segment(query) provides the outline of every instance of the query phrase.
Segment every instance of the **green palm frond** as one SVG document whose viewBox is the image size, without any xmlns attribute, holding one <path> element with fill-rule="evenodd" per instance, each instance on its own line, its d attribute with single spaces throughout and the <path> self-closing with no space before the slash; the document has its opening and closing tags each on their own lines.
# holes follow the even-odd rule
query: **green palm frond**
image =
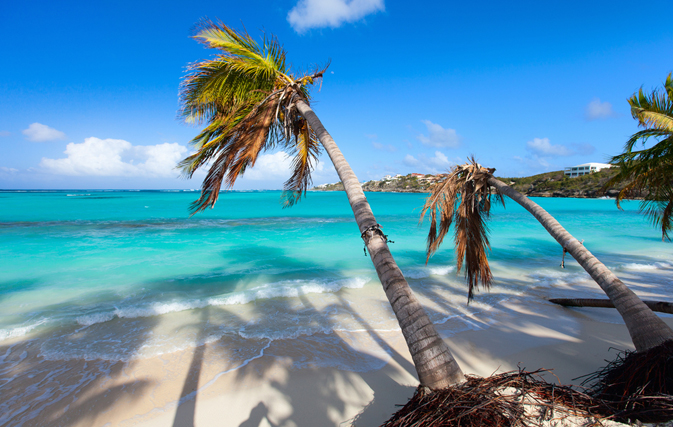
<svg viewBox="0 0 673 427">
<path fill-rule="evenodd" d="M 465 265 L 465 275 L 468 285 L 468 303 L 473 297 L 474 292 L 480 285 L 488 289 L 492 283 L 492 276 L 486 252 L 490 247 L 486 220 L 490 217 L 491 199 L 493 197 L 504 205 L 504 198 L 487 183 L 495 170 L 481 167 L 472 157 L 468 164 L 455 166 L 446 179 L 435 185 L 422 210 L 420 222 L 428 214 L 430 218 L 430 228 L 427 240 L 427 248 L 426 263 L 434 252 L 438 249 L 453 223 L 454 225 L 454 240 L 456 247 L 457 272 Z"/>
<path fill-rule="evenodd" d="M 220 22 L 216 23 L 205 19 L 196 28 L 196 34 L 194 38 L 210 48 L 222 50 L 223 56 L 231 59 L 235 69 L 247 70 L 253 74 L 264 74 L 269 78 L 275 78 L 278 72 L 285 73 L 285 53 L 276 38 L 265 38 L 261 47 L 246 31 L 239 33 Z"/>
<path fill-rule="evenodd" d="M 673 118 L 670 113 L 665 113 L 650 111 L 640 108 L 632 108 L 632 113 L 639 121 L 642 125 L 657 129 L 660 129 L 665 132 L 673 132 Z"/>
<path fill-rule="evenodd" d="M 673 88 L 668 88 L 662 93 L 656 90 L 649 95 L 644 92 L 641 87 L 638 93 L 633 95 L 628 101 L 631 107 L 631 112 L 634 119 L 638 120 L 640 126 L 650 129 L 658 129 L 669 132 L 673 131 L 673 100 L 669 95 L 669 90 L 673 90 Z M 667 81 L 670 85 L 670 74 Z"/>
<path fill-rule="evenodd" d="M 644 196 L 640 209 L 662 233 L 662 238 L 670 240 L 669 235 L 673 221 L 673 207 L 671 203 L 673 191 L 673 80 L 670 73 L 664 84 L 664 91 L 653 90 L 651 94 L 645 93 L 642 88 L 628 100 L 633 116 L 644 129 L 632 135 L 625 144 L 624 152 L 611 158 L 610 162 L 619 168 L 619 172 L 605 184 L 604 189 L 622 183 L 626 184 L 615 199 L 619 208 L 623 199 L 636 196 Z M 655 141 L 653 145 L 645 147 L 651 138 Z M 636 145 L 640 142 L 644 148 L 637 150 Z"/>
<path fill-rule="evenodd" d="M 285 184 L 283 196 L 284 206 L 291 206 L 299 200 L 311 184 L 310 176 L 320 152 L 316 137 L 295 106 L 297 99 L 308 103 L 310 98 L 307 86 L 321 79 L 325 69 L 295 79 L 286 67 L 286 53 L 275 37 L 265 37 L 260 45 L 245 31 L 239 32 L 221 23 L 204 20 L 196 28 L 194 38 L 209 48 L 217 49 L 219 53 L 214 59 L 195 62 L 189 66 L 180 88 L 181 116 L 187 123 L 206 124 L 191 142 L 196 151 L 178 164 L 183 176 L 190 177 L 201 167 L 209 168 L 203 183 L 200 198 L 190 206 L 193 214 L 214 205 L 221 188 L 230 189 L 244 172 L 254 166 L 261 153 L 279 147 L 287 150 L 294 158 L 292 163 L 293 175 Z"/>
<path fill-rule="evenodd" d="M 633 134 L 626 143 L 624 149 L 624 153 L 614 157 L 614 161 L 618 162 L 622 156 L 629 155 L 632 153 L 637 143 L 640 142 L 643 146 L 647 143 L 650 138 L 654 138 L 655 140 L 659 140 L 666 137 L 671 135 L 671 132 L 659 129 L 644 129 Z M 613 161 L 611 159 L 611 164 Z"/>
<path fill-rule="evenodd" d="M 662 240 L 671 240 L 670 234 L 673 230 L 673 192 L 670 187 L 659 190 L 655 197 L 648 197 L 641 202 L 640 209 L 648 218 L 653 225 L 662 230 Z"/>
</svg>

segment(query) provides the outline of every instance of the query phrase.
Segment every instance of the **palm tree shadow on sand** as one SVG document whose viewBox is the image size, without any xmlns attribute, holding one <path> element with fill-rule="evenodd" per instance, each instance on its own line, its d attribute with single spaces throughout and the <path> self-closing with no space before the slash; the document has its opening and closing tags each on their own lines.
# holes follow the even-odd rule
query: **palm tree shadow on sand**
<svg viewBox="0 0 673 427">
<path fill-rule="evenodd" d="M 243 402 L 227 401 L 226 405 L 250 407 L 247 418 L 241 421 L 240 426 L 255 426 L 264 420 L 271 425 L 283 425 L 293 423 L 298 426 L 332 425 L 355 415 L 355 425 L 366 425 L 381 421 L 394 411 L 394 404 L 409 398 L 415 389 L 416 384 L 414 367 L 407 359 L 396 351 L 359 315 L 354 315 L 372 343 L 388 354 L 394 365 L 376 355 L 359 350 L 332 331 L 336 326 L 329 316 L 331 312 L 351 312 L 348 301 L 337 291 L 337 301 L 326 307 L 316 308 L 306 295 L 299 295 L 300 305 L 292 298 L 276 298 L 255 303 L 253 318 L 265 319 L 274 313 L 280 319 L 296 318 L 299 327 L 312 322 L 318 332 L 285 339 L 267 340 L 268 344 L 257 357 L 239 367 L 226 362 L 237 349 L 228 345 L 241 345 L 240 340 L 228 342 L 231 337 L 225 335 L 218 342 L 194 347 L 189 371 L 185 378 L 173 421 L 173 426 L 193 426 L 196 419 L 197 400 L 213 398 L 208 389 L 215 384 L 222 373 L 235 376 L 234 388 L 240 387 L 244 394 L 246 384 L 258 384 L 267 380 L 273 390 L 271 394 L 246 396 Z M 283 251 L 274 247 L 261 246 L 255 251 L 262 252 L 271 267 L 277 265 L 296 272 L 307 271 L 316 274 L 316 266 L 285 255 Z M 223 319 L 235 319 L 233 323 L 244 322 L 238 317 L 237 306 L 224 306 L 201 308 L 200 321 L 192 326 L 198 327 L 207 322 L 212 325 Z M 222 255 L 230 259 L 245 259 L 247 255 L 234 251 Z M 221 371 L 203 371 L 204 366 L 221 365 Z M 198 332 L 197 343 L 205 337 L 205 328 Z M 404 384 L 393 378 L 408 377 L 410 384 Z M 379 395 L 399 396 L 393 399 L 377 399 Z M 278 368 L 283 371 L 283 378 L 277 378 Z M 179 280 L 190 283 L 190 278 L 186 277 Z M 275 281 L 272 274 L 267 280 Z M 362 410 L 369 400 L 369 406 Z"/>
<path fill-rule="evenodd" d="M 50 344 L 60 341 L 74 345 L 76 341 L 83 342 L 87 341 L 94 342 L 100 337 L 99 333 L 88 327 L 78 332 L 60 330 L 56 332 L 49 330 L 30 336 L 28 340 L 16 341 L 0 346 L 0 421 L 0 425 L 43 426 L 64 426 L 78 424 L 88 425 L 105 424 L 104 413 L 112 407 L 133 399 L 135 394 L 141 394 L 153 385 L 150 381 L 128 377 L 125 371 L 134 367 L 134 361 L 83 360 L 83 358 L 65 355 L 60 360 L 54 351 L 49 352 Z M 127 354 L 134 354 L 145 341 L 141 336 L 134 340 L 125 343 Z M 135 325 L 151 331 L 155 322 L 153 318 L 143 318 Z M 48 358 L 43 354 L 45 350 L 50 353 Z"/>
<path fill-rule="evenodd" d="M 407 359 L 398 353 L 360 317 L 355 313 L 356 318 L 372 341 L 387 353 L 397 365 L 393 366 L 390 362 L 356 348 L 336 333 L 319 332 L 315 334 L 284 340 L 274 341 L 264 354 L 281 361 L 285 364 L 284 378 L 271 380 L 270 384 L 288 406 L 283 412 L 290 412 L 286 415 L 280 415 L 276 407 L 269 407 L 270 402 L 262 401 L 252 408 L 248 417 L 239 427 L 258 425 L 264 418 L 272 425 L 292 424 L 297 426 L 336 425 L 351 417 L 353 425 L 371 425 L 379 423 L 392 413 L 396 402 L 408 399 L 413 393 L 416 384 L 405 385 L 394 379 L 401 377 L 400 368 L 404 371 L 407 378 L 415 378 L 415 369 Z M 237 372 L 239 383 L 246 383 L 267 377 L 274 365 L 273 361 L 250 366 Z M 303 304 L 302 315 L 312 317 L 320 317 L 323 313 L 338 310 L 348 310 L 348 302 L 337 293 L 338 302 L 318 311 L 304 294 L 299 296 Z M 322 317 L 321 326 L 326 330 L 337 327 L 328 317 Z M 398 396 L 389 400 L 378 400 L 377 395 Z M 287 306 L 281 309 L 290 313 L 295 309 Z"/>
<path fill-rule="evenodd" d="M 179 399 L 173 423 L 173 427 L 190 427 L 194 426 L 194 422 L 196 407 L 196 396 L 199 384 L 199 379 L 204 361 L 205 345 L 199 345 L 206 337 L 206 330 L 201 326 L 209 320 L 209 315 L 211 308 L 207 306 L 201 310 L 200 319 L 201 321 L 193 326 L 198 330 L 196 341 L 197 346 L 195 347 L 192 358 Z"/>
</svg>

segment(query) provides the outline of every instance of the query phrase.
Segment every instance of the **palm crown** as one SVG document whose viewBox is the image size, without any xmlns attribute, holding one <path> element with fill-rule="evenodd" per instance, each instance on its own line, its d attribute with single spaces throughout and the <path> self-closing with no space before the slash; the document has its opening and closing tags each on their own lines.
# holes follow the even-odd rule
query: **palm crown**
<svg viewBox="0 0 673 427">
<path fill-rule="evenodd" d="M 482 167 L 474 158 L 470 158 L 468 164 L 454 166 L 448 177 L 435 186 L 422 209 L 420 222 L 427 213 L 430 218 L 430 228 L 427 240 L 426 263 L 438 249 L 453 223 L 454 225 L 457 266 L 458 272 L 465 264 L 465 274 L 468 285 L 468 303 L 473 298 L 474 292 L 481 285 L 488 289 L 491 285 L 493 279 L 486 252 L 490 247 L 488 237 L 488 229 L 486 221 L 490 216 L 491 197 L 504 205 L 504 197 L 488 181 L 495 170 Z"/>
<path fill-rule="evenodd" d="M 672 74 L 669 74 L 664 84 L 664 92 L 655 91 L 648 95 L 641 89 L 628 100 L 633 116 L 644 129 L 632 135 L 627 142 L 623 153 L 612 158 L 610 162 L 620 167 L 620 172 L 605 185 L 608 187 L 620 182 L 626 182 L 626 185 L 617 196 L 617 205 L 624 198 L 638 193 L 644 190 L 648 192 L 641 204 L 641 209 L 662 232 L 662 238 L 670 240 L 669 234 L 673 229 L 673 90 Z M 657 141 L 652 147 L 637 150 L 636 146 L 639 141 L 644 147 L 651 137 Z"/>
<path fill-rule="evenodd" d="M 196 62 L 189 66 L 187 75 L 180 84 L 181 117 L 188 123 L 207 124 L 191 142 L 197 151 L 183 160 L 179 166 L 185 176 L 190 177 L 203 165 L 209 168 L 203 183 L 200 198 L 190 206 L 193 214 L 214 205 L 221 187 L 231 188 L 238 177 L 255 164 L 261 152 L 279 147 L 293 156 L 291 177 L 285 182 L 283 196 L 285 206 L 290 206 L 297 202 L 311 184 L 310 174 L 320 152 L 320 146 L 311 128 L 293 105 L 298 98 L 308 103 L 310 98 L 306 87 L 322 77 L 324 70 L 297 78 L 292 75 L 285 62 L 286 53 L 275 38 L 265 38 L 261 46 L 245 32 L 237 32 L 221 23 L 204 21 L 197 28 L 195 38 L 209 48 L 219 49 L 220 53 L 213 59 Z"/>
</svg>

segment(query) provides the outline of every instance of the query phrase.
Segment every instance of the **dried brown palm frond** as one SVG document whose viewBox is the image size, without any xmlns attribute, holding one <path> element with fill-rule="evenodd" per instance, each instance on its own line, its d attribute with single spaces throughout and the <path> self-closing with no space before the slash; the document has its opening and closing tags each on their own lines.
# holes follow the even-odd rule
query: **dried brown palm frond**
<svg viewBox="0 0 673 427">
<path fill-rule="evenodd" d="M 468 302 L 472 299 L 474 291 L 478 289 L 480 285 L 488 289 L 493 281 L 486 253 L 490 248 L 486 221 L 489 217 L 492 197 L 504 205 L 503 196 L 487 182 L 496 169 L 481 167 L 474 158 L 470 158 L 468 163 L 455 166 L 444 180 L 435 185 L 431 194 L 426 201 L 421 213 L 421 222 L 427 213 L 430 218 L 430 228 L 427 240 L 427 250 L 426 263 L 439 247 L 453 223 L 454 225 L 457 265 L 457 272 L 465 265 L 465 275 L 468 285 Z"/>
<path fill-rule="evenodd" d="M 673 395 L 636 393 L 619 401 L 613 400 L 614 396 L 597 396 L 579 387 L 558 385 L 545 382 L 541 375 L 545 370 L 529 371 L 519 370 L 485 377 L 466 376 L 467 380 L 462 384 L 427 393 L 421 386 L 405 406 L 396 412 L 382 427 L 416 427 L 439 426 L 472 427 L 520 427 L 550 425 L 574 425 L 601 426 L 604 419 L 625 422 L 636 420 L 647 422 L 664 422 L 673 418 Z"/>
<path fill-rule="evenodd" d="M 613 413 L 621 419 L 637 419 L 644 422 L 659 422 L 673 419 L 673 342 L 669 341 L 659 346 L 646 351 L 636 352 L 624 351 L 619 353 L 616 359 L 596 372 L 586 375 L 582 385 L 588 385 L 590 389 L 589 394 L 594 398 L 610 402 L 613 408 Z"/>
<path fill-rule="evenodd" d="M 543 370 L 529 372 L 521 370 L 495 375 L 485 378 L 467 375 L 467 381 L 459 385 L 426 394 L 420 387 L 407 404 L 381 427 L 424 426 L 489 427 L 526 427 L 539 426 L 551 420 L 563 425 L 563 420 L 570 417 L 578 417 L 592 424 L 603 418 L 610 408 L 580 391 L 564 386 L 560 386 L 547 383 L 540 376 Z"/>
</svg>

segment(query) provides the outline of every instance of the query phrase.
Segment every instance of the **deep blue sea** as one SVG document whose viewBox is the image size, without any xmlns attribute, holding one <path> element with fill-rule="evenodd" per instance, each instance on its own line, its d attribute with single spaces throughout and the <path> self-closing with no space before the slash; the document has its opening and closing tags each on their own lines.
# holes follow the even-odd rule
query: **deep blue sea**
<svg viewBox="0 0 673 427">
<path fill-rule="evenodd" d="M 228 337 L 261 346 L 273 340 L 362 329 L 395 330 L 396 326 L 355 223 L 344 192 L 310 192 L 295 208 L 282 209 L 279 191 L 222 193 L 215 208 L 190 217 L 187 207 L 199 194 L 185 191 L 50 191 L 46 192 L 0 192 L 0 343 L 26 339 L 39 340 L 41 357 L 51 360 L 92 359 L 124 361 L 168 353 Z M 527 212 L 509 200 L 506 209 L 495 207 L 490 223 L 493 267 L 496 286 L 491 292 L 480 292 L 468 307 L 462 275 L 456 274 L 452 238 L 447 238 L 442 249 L 425 265 L 425 238 L 429 224 L 418 225 L 424 194 L 367 193 L 373 211 L 392 241 L 392 253 L 431 315 L 449 333 L 475 326 L 464 316 L 487 310 L 497 301 L 532 291 L 553 296 L 600 296 L 600 292 L 571 258 L 567 260 L 568 269 L 559 269 L 562 249 Z M 628 202 L 618 211 L 613 200 L 538 198 L 539 202 L 606 265 L 637 285 L 635 291 L 652 298 L 667 299 L 672 288 L 673 244 L 662 242 L 660 234 L 637 211 L 638 202 Z M 363 320 L 352 314 L 356 306 L 370 314 Z"/>
</svg>

